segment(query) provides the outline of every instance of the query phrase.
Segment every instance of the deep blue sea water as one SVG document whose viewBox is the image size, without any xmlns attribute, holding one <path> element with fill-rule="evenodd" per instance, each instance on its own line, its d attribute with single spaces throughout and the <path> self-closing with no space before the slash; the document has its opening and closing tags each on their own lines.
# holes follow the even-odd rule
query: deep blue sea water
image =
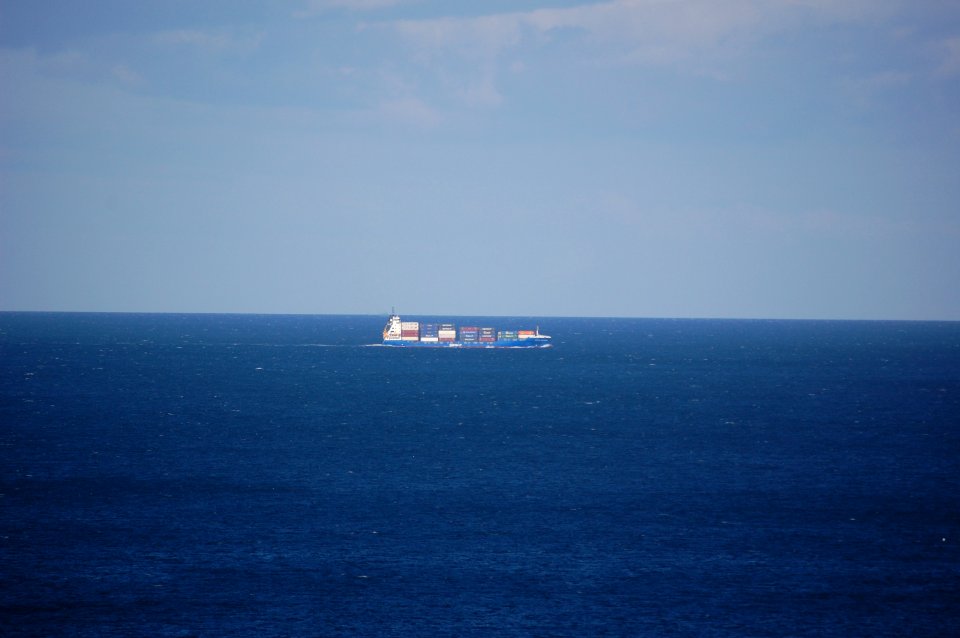
<svg viewBox="0 0 960 638">
<path fill-rule="evenodd" d="M 960 323 L 458 318 L 457 322 L 520 328 L 536 325 L 555 338 L 554 349 L 458 351 L 375 347 L 385 317 L 0 313 L 0 633 L 17 636 L 956 636 L 960 605 Z"/>
</svg>

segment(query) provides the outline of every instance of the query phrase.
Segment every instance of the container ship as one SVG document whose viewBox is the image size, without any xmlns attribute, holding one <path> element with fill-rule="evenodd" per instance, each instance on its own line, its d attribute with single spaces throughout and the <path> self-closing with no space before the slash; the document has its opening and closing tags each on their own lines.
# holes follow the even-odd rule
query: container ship
<svg viewBox="0 0 960 638">
<path fill-rule="evenodd" d="M 383 331 L 383 345 L 406 347 L 447 347 L 512 348 L 551 347 L 551 337 L 540 334 L 538 326 L 536 330 L 498 330 L 492 327 L 462 326 L 458 328 L 452 323 L 423 323 L 415 321 L 402 321 L 400 315 L 392 314 Z"/>
</svg>

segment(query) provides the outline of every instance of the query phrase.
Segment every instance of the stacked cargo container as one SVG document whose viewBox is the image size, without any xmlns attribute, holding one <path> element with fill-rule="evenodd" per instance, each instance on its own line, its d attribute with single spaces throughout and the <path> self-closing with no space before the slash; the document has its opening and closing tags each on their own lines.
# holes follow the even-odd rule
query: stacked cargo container
<svg viewBox="0 0 960 638">
<path fill-rule="evenodd" d="M 484 327 L 479 329 L 479 336 L 478 340 L 481 342 L 492 342 L 496 341 L 496 333 L 494 328 L 490 327 Z"/>
<path fill-rule="evenodd" d="M 419 322 L 401 322 L 401 337 L 403 341 L 419 341 L 420 337 L 419 332 Z"/>
<path fill-rule="evenodd" d="M 498 340 L 510 341 L 518 339 L 518 331 L 498 331 L 497 336 Z"/>
<path fill-rule="evenodd" d="M 479 328 L 475 327 L 460 327 L 460 340 L 465 343 L 475 342 L 479 341 Z"/>
<path fill-rule="evenodd" d="M 438 324 L 430 324 L 426 323 L 421 325 L 420 330 L 420 341 L 425 342 L 439 342 L 439 329 Z"/>
<path fill-rule="evenodd" d="M 528 338 L 535 337 L 537 333 L 533 330 L 518 330 L 518 339 L 524 339 Z"/>
<path fill-rule="evenodd" d="M 454 324 L 447 323 L 445 324 L 440 324 L 438 331 L 438 340 L 441 342 L 452 342 L 456 340 L 456 330 Z"/>
</svg>

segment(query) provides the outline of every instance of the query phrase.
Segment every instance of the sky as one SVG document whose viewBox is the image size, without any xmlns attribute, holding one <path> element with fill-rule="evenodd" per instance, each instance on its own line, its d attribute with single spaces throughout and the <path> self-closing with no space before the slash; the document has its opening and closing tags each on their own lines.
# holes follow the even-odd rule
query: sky
<svg viewBox="0 0 960 638">
<path fill-rule="evenodd" d="M 465 315 L 960 320 L 960 4 L 952 0 L 496 0 L 465 2 L 454 0 L 0 0 L 0 310 L 348 314 Z"/>
</svg>

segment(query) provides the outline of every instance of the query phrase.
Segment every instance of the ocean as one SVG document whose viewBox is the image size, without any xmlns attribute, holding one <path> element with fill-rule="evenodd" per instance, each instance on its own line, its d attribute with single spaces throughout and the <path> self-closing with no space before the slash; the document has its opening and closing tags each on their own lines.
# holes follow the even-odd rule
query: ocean
<svg viewBox="0 0 960 638">
<path fill-rule="evenodd" d="M 455 323 L 513 328 L 539 327 L 553 336 L 554 348 L 509 350 L 398 349 L 377 346 L 385 316 L 329 316 L 18 313 L 0 313 L 0 633 L 14 636 L 949 636 L 960 627 L 960 323 L 457 317 Z"/>
</svg>

